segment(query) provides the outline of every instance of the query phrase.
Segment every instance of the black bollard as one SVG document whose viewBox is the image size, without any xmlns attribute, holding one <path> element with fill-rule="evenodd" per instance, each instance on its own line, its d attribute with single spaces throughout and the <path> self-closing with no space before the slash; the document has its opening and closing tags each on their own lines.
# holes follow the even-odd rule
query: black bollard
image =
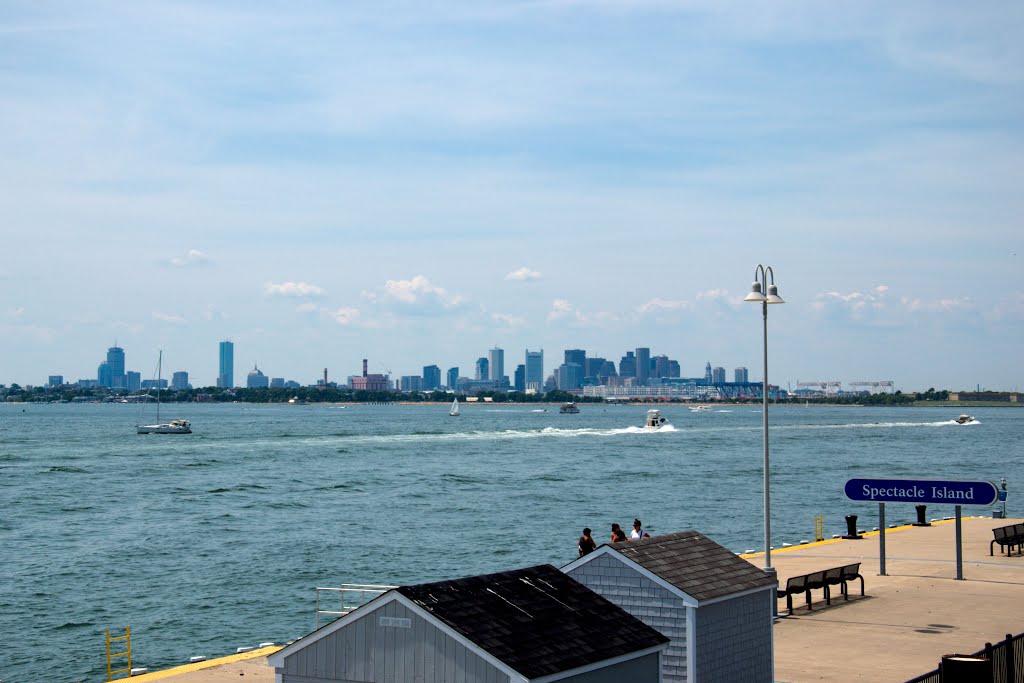
<svg viewBox="0 0 1024 683">
<path fill-rule="evenodd" d="M 917 520 L 912 526 L 930 526 L 930 523 L 926 522 L 925 516 L 926 512 L 926 505 L 916 505 L 915 507 L 917 515 Z"/>
<path fill-rule="evenodd" d="M 994 680 L 992 661 L 986 657 L 954 654 L 942 656 L 940 663 L 940 675 L 942 683 L 990 683 Z"/>
<path fill-rule="evenodd" d="M 845 517 L 848 533 L 841 537 L 845 539 L 859 539 L 864 538 L 857 533 L 857 515 L 848 515 Z"/>
</svg>

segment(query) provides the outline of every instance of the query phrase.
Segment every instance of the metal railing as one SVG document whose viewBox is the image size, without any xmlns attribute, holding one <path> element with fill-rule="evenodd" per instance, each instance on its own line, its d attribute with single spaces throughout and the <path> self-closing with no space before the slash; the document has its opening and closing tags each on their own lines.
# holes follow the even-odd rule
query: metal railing
<svg viewBox="0 0 1024 683">
<path fill-rule="evenodd" d="M 991 661 L 992 667 L 992 675 L 991 682 L 996 683 L 1024 683 L 1024 633 L 1016 635 L 1007 634 L 1004 640 L 995 644 L 987 643 L 983 649 L 969 656 L 974 657 L 984 657 Z M 925 673 L 906 682 L 907 683 L 942 683 L 941 665 L 938 669 Z"/>
<path fill-rule="evenodd" d="M 316 587 L 316 607 L 315 628 L 319 628 L 320 615 L 325 615 L 339 618 L 347 614 L 370 601 L 378 596 L 398 586 L 363 584 L 342 584 L 341 587 Z M 321 592 L 338 595 L 338 609 L 321 609 Z"/>
</svg>

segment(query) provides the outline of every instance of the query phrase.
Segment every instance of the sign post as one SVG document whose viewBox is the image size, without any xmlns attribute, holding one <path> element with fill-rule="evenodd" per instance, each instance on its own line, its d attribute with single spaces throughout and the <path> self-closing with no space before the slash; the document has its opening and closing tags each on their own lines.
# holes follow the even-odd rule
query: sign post
<svg viewBox="0 0 1024 683">
<path fill-rule="evenodd" d="M 961 510 L 961 505 L 993 505 L 998 498 L 999 490 L 995 483 L 984 481 L 961 481 L 882 479 L 868 479 L 859 478 L 848 480 L 844 488 L 846 496 L 853 501 L 879 502 L 880 532 L 880 575 L 885 576 L 885 502 L 947 504 L 954 504 L 956 512 L 956 580 L 963 580 Z"/>
<path fill-rule="evenodd" d="M 880 557 L 880 565 L 879 576 L 886 576 L 885 559 L 885 531 L 886 527 L 885 516 L 885 502 L 879 502 L 879 525 L 880 533 L 879 537 Z"/>
</svg>

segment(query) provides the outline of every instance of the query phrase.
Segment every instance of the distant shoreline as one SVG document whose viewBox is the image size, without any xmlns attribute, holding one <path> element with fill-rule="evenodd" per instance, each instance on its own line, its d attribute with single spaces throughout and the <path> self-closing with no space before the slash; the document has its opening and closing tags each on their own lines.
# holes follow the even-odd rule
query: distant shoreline
<svg viewBox="0 0 1024 683">
<path fill-rule="evenodd" d="M 838 403 L 808 399 L 791 399 L 785 401 L 769 403 L 772 408 L 790 407 L 823 406 L 842 408 L 930 407 L 934 408 L 969 407 L 989 407 L 1024 408 L 1024 403 L 992 401 L 918 401 L 904 404 Z M 391 405 L 444 407 L 450 405 L 443 401 L 350 401 L 346 402 L 316 401 L 294 404 L 286 402 L 244 401 L 165 401 L 163 405 L 253 405 L 298 407 L 315 406 L 387 406 Z M 708 401 L 617 401 L 609 402 L 589 401 L 585 402 L 577 399 L 581 406 L 587 407 L 602 406 L 673 406 L 708 405 L 714 407 L 739 406 L 761 407 L 761 400 L 738 402 Z M 459 404 L 466 407 L 482 406 L 561 406 L 565 401 L 529 401 L 525 402 L 505 401 L 468 401 L 464 400 Z M 56 405 L 103 404 L 126 405 L 119 402 L 98 400 L 94 401 L 60 402 L 36 401 L 0 401 L 0 405 Z M 127 405 L 138 405 L 134 402 Z"/>
</svg>

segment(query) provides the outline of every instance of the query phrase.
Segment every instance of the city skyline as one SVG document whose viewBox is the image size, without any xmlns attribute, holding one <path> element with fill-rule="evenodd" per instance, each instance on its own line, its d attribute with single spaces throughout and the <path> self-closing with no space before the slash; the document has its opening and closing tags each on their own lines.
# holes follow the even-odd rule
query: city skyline
<svg viewBox="0 0 1024 683">
<path fill-rule="evenodd" d="M 372 372 L 415 376 L 428 363 L 469 373 L 488 349 L 548 349 L 546 374 L 565 349 L 579 348 L 612 359 L 623 349 L 647 348 L 679 360 L 689 377 L 707 362 L 761 377 L 761 311 L 744 301 L 758 264 L 772 266 L 784 305 L 773 306 L 768 322 L 770 382 L 892 380 L 905 390 L 1020 387 L 1015 341 L 1024 333 L 1024 287 L 1017 276 L 1024 239 L 1019 181 L 1024 160 L 1024 10 L 1009 2 L 982 5 L 765 3 L 648 2 L 416 3 L 395 8 L 324 3 L 286 9 L 260 3 L 226 7 L 186 1 L 173 6 L 58 3 L 8 3 L 0 7 L 0 58 L 5 62 L 2 153 L 5 259 L 0 265 L 0 382 L 40 385 L 53 373 L 72 379 L 93 377 L 100 350 L 117 340 L 135 369 L 151 368 L 159 350 L 196 385 L 214 385 L 220 369 L 210 349 L 225 338 L 235 342 L 236 385 L 253 364 L 306 384 L 328 367 L 336 378 L 358 373 L 360 358 L 371 358 Z"/>
<path fill-rule="evenodd" d="M 702 373 L 684 373 L 679 361 L 661 352 L 653 354 L 647 346 L 624 351 L 618 360 L 593 355 L 585 348 L 564 349 L 563 363 L 555 363 L 549 368 L 544 366 L 544 351 L 523 350 L 523 363 L 513 363 L 514 371 L 503 376 L 495 372 L 494 366 L 503 367 L 505 350 L 499 347 L 488 348 L 485 355 L 477 358 L 474 372 L 469 375 L 460 372 L 460 366 L 452 366 L 445 370 L 435 364 L 423 366 L 421 374 L 385 373 L 369 373 L 370 358 L 361 359 L 361 371 L 331 375 L 329 368 L 322 368 L 322 374 L 311 381 L 264 373 L 257 362 L 238 383 L 225 383 L 225 378 L 234 376 L 234 343 L 225 339 L 217 344 L 218 376 L 215 383 L 191 383 L 189 370 L 175 370 L 161 380 L 162 386 L 174 388 L 249 388 L 258 387 L 281 388 L 317 387 L 329 383 L 347 387 L 357 378 L 370 378 L 376 390 L 385 388 L 385 378 L 394 391 L 429 391 L 436 388 L 471 392 L 494 389 L 525 391 L 576 390 L 593 383 L 620 386 L 627 377 L 638 386 L 661 385 L 665 379 L 701 380 L 712 385 L 759 383 L 760 379 L 750 376 L 746 366 L 723 367 L 706 360 Z M 101 361 L 93 377 L 74 377 L 51 373 L 43 383 L 24 383 L 25 386 L 78 386 L 84 388 L 97 387 L 134 392 L 156 386 L 157 378 L 143 379 L 140 372 L 128 370 L 118 378 L 112 368 L 125 368 L 126 350 L 114 345 L 106 350 L 106 360 Z M 771 381 L 772 385 L 791 391 L 812 388 L 831 394 L 837 391 L 862 391 L 868 386 L 873 394 L 905 390 L 897 381 L 884 379 L 860 380 L 834 377 L 828 380 Z M 998 390 L 990 387 L 978 387 L 982 390 Z M 0 386 L 10 385 L 0 378 Z M 958 390 L 971 391 L 969 386 Z"/>
</svg>

